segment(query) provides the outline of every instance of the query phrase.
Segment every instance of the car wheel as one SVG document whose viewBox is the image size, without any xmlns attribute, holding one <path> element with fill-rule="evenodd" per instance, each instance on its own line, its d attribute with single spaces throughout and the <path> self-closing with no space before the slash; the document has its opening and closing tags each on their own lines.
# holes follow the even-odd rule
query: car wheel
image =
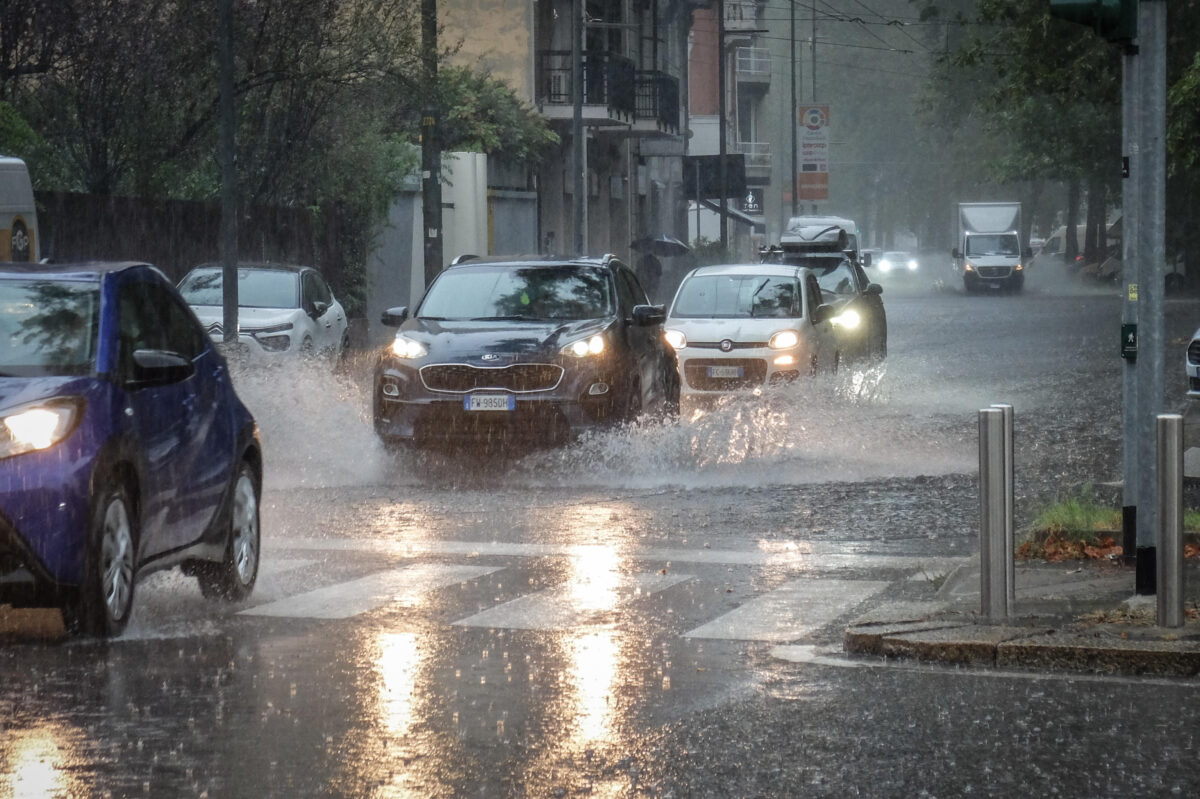
<svg viewBox="0 0 1200 799">
<path fill-rule="evenodd" d="M 627 392 L 623 402 L 621 417 L 621 421 L 629 422 L 633 422 L 640 416 L 642 408 L 640 381 L 635 379 L 630 382 L 627 388 Z"/>
<path fill-rule="evenodd" d="M 124 483 L 117 482 L 102 486 L 96 495 L 89 524 L 83 579 L 75 604 L 66 611 L 68 626 L 88 635 L 115 637 L 124 630 L 132 610 L 134 589 L 136 546 L 136 517 Z"/>
<path fill-rule="evenodd" d="M 312 338 L 306 335 L 302 340 L 299 349 L 299 354 L 304 357 L 311 357 L 314 352 L 314 344 Z"/>
<path fill-rule="evenodd" d="M 196 574 L 201 591 L 205 597 L 222 599 L 228 601 L 240 601 L 249 596 L 255 584 L 259 565 L 260 539 L 259 506 L 259 484 L 253 469 L 248 462 L 242 462 L 234 485 L 224 557 L 221 562 L 204 564 L 196 570 Z"/>
</svg>

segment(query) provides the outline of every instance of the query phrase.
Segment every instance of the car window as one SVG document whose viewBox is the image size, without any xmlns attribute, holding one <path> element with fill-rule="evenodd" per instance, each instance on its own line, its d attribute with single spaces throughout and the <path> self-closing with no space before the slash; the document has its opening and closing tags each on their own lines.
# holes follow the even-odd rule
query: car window
<svg viewBox="0 0 1200 799">
<path fill-rule="evenodd" d="M 857 286 L 852 265 L 848 259 L 841 259 L 831 262 L 831 258 L 827 260 L 817 273 L 817 280 L 823 292 L 844 295 L 851 295 L 857 293 Z"/>
<path fill-rule="evenodd" d="M 810 318 L 814 318 L 815 309 L 823 303 L 823 295 L 818 281 L 814 275 L 810 274 L 806 277 L 808 311 Z"/>
<path fill-rule="evenodd" d="M 32 279 L 0 281 L 0 373 L 27 376 L 61 374 L 85 374 L 91 371 L 96 352 L 97 340 L 99 286 L 93 282 Z"/>
<path fill-rule="evenodd" d="M 634 306 L 648 303 L 645 292 L 641 287 L 636 278 L 629 270 L 620 267 L 616 272 L 618 294 L 621 302 L 623 314 L 628 315 Z"/>
<path fill-rule="evenodd" d="M 457 266 L 440 274 L 418 308 L 418 317 L 454 320 L 528 319 L 555 319 L 570 320 L 599 318 L 613 313 L 614 303 L 608 269 L 573 265 L 543 266 L 497 265 Z"/>
<path fill-rule="evenodd" d="M 671 311 L 671 316 L 685 318 L 715 318 L 802 317 L 799 285 L 791 276 L 740 275 L 695 275 L 685 281 Z"/>
<path fill-rule="evenodd" d="M 245 308 L 300 308 L 300 282 L 297 272 L 283 269 L 257 269 L 244 267 L 238 269 L 238 306 Z M 223 271 L 219 268 L 196 269 L 186 276 L 179 286 L 179 290 L 188 304 L 196 306 L 223 306 Z"/>
<path fill-rule="evenodd" d="M 129 280 L 121 286 L 119 303 L 120 367 L 124 375 L 131 375 L 133 352 L 140 349 L 164 350 L 177 353 L 191 360 L 201 353 L 207 345 L 207 339 L 190 312 L 163 286 L 144 280 Z"/>
<path fill-rule="evenodd" d="M 332 304 L 332 297 L 330 289 L 322 277 L 317 272 L 304 272 L 306 284 L 305 289 L 305 298 L 310 302 L 322 302 L 328 305 Z"/>
</svg>

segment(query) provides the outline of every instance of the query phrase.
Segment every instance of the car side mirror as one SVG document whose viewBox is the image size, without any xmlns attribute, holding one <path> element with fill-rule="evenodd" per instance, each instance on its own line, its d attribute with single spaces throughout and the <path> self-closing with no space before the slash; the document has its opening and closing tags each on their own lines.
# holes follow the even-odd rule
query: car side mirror
<svg viewBox="0 0 1200 799">
<path fill-rule="evenodd" d="M 864 290 L 864 295 L 881 295 L 883 292 L 883 286 L 877 283 L 869 283 Z"/>
<path fill-rule="evenodd" d="M 953 248 L 951 251 L 952 258 L 957 259 L 961 258 L 962 254 L 958 248 Z"/>
<path fill-rule="evenodd" d="M 408 317 L 408 310 L 407 306 L 400 306 L 387 309 L 381 315 L 381 324 L 390 327 L 399 327 Z"/>
<path fill-rule="evenodd" d="M 666 318 L 665 307 L 661 305 L 635 305 L 632 310 L 633 321 L 636 326 L 647 327 L 664 324 Z"/>
<path fill-rule="evenodd" d="M 322 316 L 329 310 L 329 304 L 323 301 L 317 300 L 312 303 L 312 313 L 315 318 Z"/>
<path fill-rule="evenodd" d="M 131 388 L 140 388 L 173 384 L 190 378 L 196 371 L 191 361 L 178 353 L 170 351 L 150 349 L 138 349 L 133 354 L 133 373 L 129 384 Z"/>
<path fill-rule="evenodd" d="M 836 310 L 834 306 L 830 304 L 822 304 L 817 307 L 813 314 L 813 325 L 821 324 L 829 320 L 836 315 Z"/>
<path fill-rule="evenodd" d="M 872 264 L 872 254 L 868 252 L 862 254 L 862 262 L 864 267 L 870 267 Z"/>
</svg>

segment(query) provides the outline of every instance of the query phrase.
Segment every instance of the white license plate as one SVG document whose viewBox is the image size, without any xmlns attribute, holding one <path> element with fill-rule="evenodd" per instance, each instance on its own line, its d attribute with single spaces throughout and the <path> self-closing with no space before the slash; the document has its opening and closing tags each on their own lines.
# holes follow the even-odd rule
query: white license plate
<svg viewBox="0 0 1200 799">
<path fill-rule="evenodd" d="M 707 372 L 708 378 L 728 378 L 739 379 L 743 377 L 743 368 L 739 366 L 709 366 Z"/>
<path fill-rule="evenodd" d="M 511 411 L 515 409 L 515 397 L 510 394 L 472 394 L 464 397 L 464 411 Z"/>
</svg>

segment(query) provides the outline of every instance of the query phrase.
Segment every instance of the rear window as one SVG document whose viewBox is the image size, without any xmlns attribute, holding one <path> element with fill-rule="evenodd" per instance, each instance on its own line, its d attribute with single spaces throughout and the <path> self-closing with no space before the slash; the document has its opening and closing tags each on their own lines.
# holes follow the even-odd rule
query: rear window
<svg viewBox="0 0 1200 799">
<path fill-rule="evenodd" d="M 671 310 L 671 316 L 683 318 L 713 318 L 802 317 L 801 288 L 794 277 L 758 275 L 697 275 L 685 281 Z"/>
<path fill-rule="evenodd" d="M 0 375 L 29 376 L 89 374 L 93 369 L 96 354 L 99 302 L 99 285 L 93 282 L 37 279 L 0 280 Z"/>
</svg>

